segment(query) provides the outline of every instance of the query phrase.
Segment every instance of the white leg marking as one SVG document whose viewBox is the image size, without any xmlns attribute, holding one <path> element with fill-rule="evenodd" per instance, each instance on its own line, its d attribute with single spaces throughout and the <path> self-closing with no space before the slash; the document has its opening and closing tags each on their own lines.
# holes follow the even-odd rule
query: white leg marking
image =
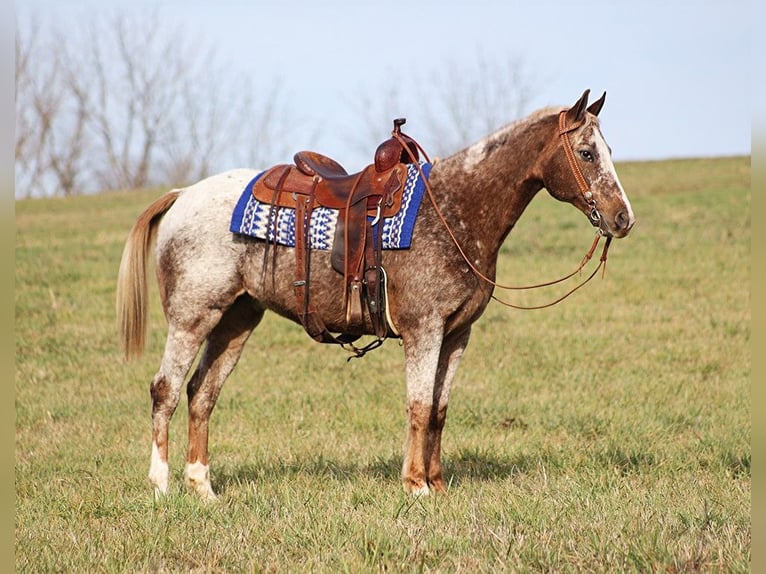
<svg viewBox="0 0 766 574">
<path fill-rule="evenodd" d="M 148 477 L 151 485 L 154 489 L 155 497 L 161 496 L 167 494 L 169 478 L 169 467 L 167 462 L 161 460 L 157 445 L 153 443 L 152 448 L 150 468 Z"/>
<path fill-rule="evenodd" d="M 411 495 L 417 498 L 423 496 L 430 496 L 430 490 L 427 484 L 419 488 L 411 491 Z"/>
<path fill-rule="evenodd" d="M 198 461 L 193 463 L 187 463 L 185 468 L 184 477 L 186 486 L 188 490 L 197 494 L 205 501 L 213 501 L 217 499 L 210 482 L 209 473 L 209 466 Z"/>
</svg>

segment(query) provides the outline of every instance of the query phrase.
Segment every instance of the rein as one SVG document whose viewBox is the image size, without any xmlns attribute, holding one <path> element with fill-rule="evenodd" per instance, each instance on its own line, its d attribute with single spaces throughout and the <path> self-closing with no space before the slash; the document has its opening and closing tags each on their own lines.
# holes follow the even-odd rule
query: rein
<svg viewBox="0 0 766 574">
<path fill-rule="evenodd" d="M 401 143 L 418 170 L 420 176 L 424 183 L 426 191 L 437 215 L 463 259 L 476 276 L 494 287 L 505 290 L 528 290 L 546 287 L 558 284 L 567 280 L 580 272 L 591 259 L 601 238 L 604 234 L 600 226 L 601 220 L 601 215 L 597 208 L 590 188 L 576 161 L 575 155 L 568 134 L 584 124 L 584 119 L 569 126 L 565 125 L 565 117 L 566 111 L 562 111 L 559 116 L 559 133 L 569 166 L 586 203 L 591 210 L 589 216 L 593 225 L 599 227 L 597 234 L 590 248 L 577 268 L 570 273 L 558 279 L 532 285 L 522 286 L 505 285 L 498 283 L 485 275 L 472 263 L 464 251 L 438 205 L 432 191 L 429 180 L 425 177 L 417 159 L 403 138 L 395 132 L 394 137 Z M 611 243 L 612 237 L 607 235 L 598 266 L 585 280 L 557 299 L 546 304 L 531 306 L 522 306 L 509 303 L 498 298 L 493 294 L 492 299 L 508 307 L 521 310 L 535 310 L 551 307 L 563 301 L 590 281 L 601 268 L 603 277 L 605 273 L 608 249 Z M 424 149 L 415 140 L 415 144 L 429 164 L 430 160 Z"/>
</svg>

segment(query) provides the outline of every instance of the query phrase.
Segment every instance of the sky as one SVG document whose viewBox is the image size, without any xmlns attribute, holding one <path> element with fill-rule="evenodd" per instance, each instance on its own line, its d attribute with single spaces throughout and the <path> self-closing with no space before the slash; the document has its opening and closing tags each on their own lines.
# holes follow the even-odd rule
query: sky
<svg viewBox="0 0 766 574">
<path fill-rule="evenodd" d="M 602 129 L 617 161 L 749 154 L 751 147 L 752 94 L 751 77 L 751 3 L 747 1 L 644 0 L 638 3 L 601 0 L 473 0 L 469 2 L 380 0 L 374 2 L 281 0 L 277 1 L 125 0 L 26 0 L 15 4 L 19 19 L 34 14 L 59 21 L 76 20 L 94 11 L 118 10 L 125 13 L 157 13 L 214 46 L 230 73 L 255 77 L 267 87 L 277 80 L 282 84 L 288 105 L 304 122 L 289 135 L 295 139 L 294 150 L 305 148 L 318 121 L 327 127 L 314 148 L 343 161 L 360 153 L 331 128 L 347 120 L 352 86 L 377 85 L 379 73 L 397 70 L 402 81 L 452 63 L 471 65 L 479 53 L 490 58 L 519 60 L 533 81 L 533 95 L 528 111 L 549 105 L 572 105 L 588 87 L 594 99 L 606 90 L 607 100 L 601 115 Z M 428 137 L 404 129 L 422 142 Z M 408 126 L 417 126 L 417 118 L 409 117 Z"/>
</svg>

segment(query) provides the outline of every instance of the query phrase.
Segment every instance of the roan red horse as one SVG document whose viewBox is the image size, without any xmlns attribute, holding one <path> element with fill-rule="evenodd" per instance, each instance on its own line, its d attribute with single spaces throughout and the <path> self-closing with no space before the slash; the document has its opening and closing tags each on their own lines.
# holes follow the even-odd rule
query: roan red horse
<svg viewBox="0 0 766 574">
<path fill-rule="evenodd" d="M 501 245 L 535 194 L 544 187 L 556 199 L 575 205 L 607 239 L 626 237 L 635 222 L 633 212 L 613 166 L 610 149 L 602 137 L 597 116 L 604 102 L 604 96 L 588 107 L 588 91 L 570 108 L 545 108 L 505 127 L 452 156 L 435 162 L 430 173 L 430 193 L 420 206 L 410 249 L 383 251 L 389 320 L 401 338 L 405 353 L 408 424 L 401 477 L 405 490 L 416 495 L 445 490 L 441 462 L 441 438 L 447 411 L 451 383 L 471 332 L 471 325 L 481 316 L 493 293 L 498 254 Z M 237 363 L 247 339 L 268 309 L 298 323 L 301 311 L 295 297 L 295 256 L 293 248 L 271 246 L 265 241 L 238 235 L 229 230 L 232 211 L 243 190 L 259 172 L 243 169 L 215 175 L 189 187 L 168 192 L 148 207 L 138 218 L 125 244 L 117 285 L 117 311 L 123 345 L 128 358 L 141 355 L 145 340 L 147 308 L 147 263 L 155 238 L 157 278 L 169 332 L 160 366 L 151 383 L 152 411 L 152 448 L 149 478 L 157 496 L 168 491 L 168 430 L 186 377 L 201 347 L 206 342 L 199 364 L 188 382 L 189 436 L 184 478 L 188 489 L 206 499 L 215 499 L 210 479 L 208 455 L 208 422 L 223 384 Z M 330 331 L 347 332 L 343 277 L 331 267 L 329 251 L 314 251 L 311 269 L 311 299 L 320 319 Z M 369 316 L 357 334 L 373 334 Z M 265 257 L 271 267 L 269 282 L 262 279 Z"/>
</svg>

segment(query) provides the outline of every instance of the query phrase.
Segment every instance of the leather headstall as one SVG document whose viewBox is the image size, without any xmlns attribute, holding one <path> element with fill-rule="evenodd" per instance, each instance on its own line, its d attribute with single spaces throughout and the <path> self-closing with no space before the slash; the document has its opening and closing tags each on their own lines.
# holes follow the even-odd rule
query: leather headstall
<svg viewBox="0 0 766 574">
<path fill-rule="evenodd" d="M 592 192 L 576 160 L 575 152 L 569 139 L 568 134 L 582 126 L 585 122 L 584 118 L 576 122 L 569 126 L 566 126 L 566 109 L 559 114 L 559 134 L 561 138 L 563 147 L 568 163 L 586 204 L 590 209 L 589 217 L 593 225 L 599 228 L 599 232 L 602 233 L 601 224 L 601 215 L 597 208 Z"/>
</svg>

